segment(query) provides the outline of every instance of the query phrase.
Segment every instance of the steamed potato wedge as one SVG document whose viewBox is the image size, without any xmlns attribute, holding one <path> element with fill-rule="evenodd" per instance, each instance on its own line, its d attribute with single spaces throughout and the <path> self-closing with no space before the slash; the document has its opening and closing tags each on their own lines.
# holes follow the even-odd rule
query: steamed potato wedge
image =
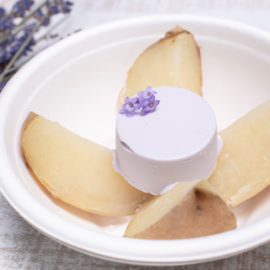
<svg viewBox="0 0 270 270">
<path fill-rule="evenodd" d="M 24 155 L 26 160 L 34 174 L 53 196 L 81 209 L 98 214 L 113 216 L 122 216 L 134 214 L 139 204 L 143 203 L 148 196 L 144 193 L 131 186 L 121 175 L 114 171 L 112 164 L 112 150 L 90 141 L 75 134 L 56 123 L 50 121 L 38 115 L 30 114 L 26 120 L 22 130 L 21 143 Z"/>
<path fill-rule="evenodd" d="M 248 199 L 256 195 L 270 184 L 270 99 L 260 105 L 256 108 L 219 133 L 223 140 L 223 148 L 217 162 L 216 168 L 211 176 L 208 180 L 212 185 L 229 205 L 235 206 Z"/>
<path fill-rule="evenodd" d="M 125 95 L 130 97 L 149 86 L 153 87 L 164 86 L 175 86 L 184 88 L 192 91 L 202 96 L 201 90 L 202 80 L 201 67 L 200 52 L 196 42 L 192 34 L 178 26 L 177 26 L 166 34 L 165 37 L 145 50 L 137 59 L 129 72 Z M 120 97 L 122 104 L 123 102 L 123 97 Z"/>
<path fill-rule="evenodd" d="M 127 237 L 146 239 L 178 239 L 198 237 L 224 232 L 236 228 L 236 219 L 230 209 L 209 183 L 203 179 L 199 181 L 185 182 L 178 183 L 176 186 L 166 193 L 149 199 L 132 218 L 126 230 L 125 235 Z"/>
</svg>

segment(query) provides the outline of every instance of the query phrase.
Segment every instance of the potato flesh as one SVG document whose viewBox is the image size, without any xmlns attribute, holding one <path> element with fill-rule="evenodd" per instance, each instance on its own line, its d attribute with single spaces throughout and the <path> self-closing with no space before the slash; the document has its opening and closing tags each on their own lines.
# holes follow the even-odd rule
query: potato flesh
<svg viewBox="0 0 270 270">
<path fill-rule="evenodd" d="M 145 203 L 142 207 L 132 218 L 126 230 L 125 236 L 144 239 L 179 239 L 197 237 L 209 235 L 226 231 L 236 228 L 236 220 L 232 212 L 221 198 L 205 180 L 197 181 L 177 184 L 173 189 L 163 195 L 155 197 Z"/>
<path fill-rule="evenodd" d="M 200 95 L 201 95 L 201 90 L 202 80 L 200 54 L 199 49 L 194 39 L 193 35 L 178 27 L 175 32 L 167 37 L 154 44 L 144 51 L 137 59 L 129 72 L 125 95 L 130 97 L 143 90 L 148 86 L 154 87 L 165 86 L 175 86 L 184 88 L 192 91 Z"/>
<path fill-rule="evenodd" d="M 81 137 L 54 123 L 38 115 L 28 126 L 22 135 L 21 143 L 26 160 L 32 170 L 36 176 L 54 197 L 58 198 L 74 206 L 87 211 L 104 215 L 119 216 L 132 215 L 140 204 L 146 199 L 147 195 L 131 186 L 119 173 L 115 172 L 112 166 L 112 150 L 106 148 Z"/>
<path fill-rule="evenodd" d="M 224 130 L 219 133 L 223 140 L 224 145 L 217 163 L 216 169 L 208 180 L 211 184 L 220 194 L 226 202 L 228 204 L 234 206 L 252 197 L 268 186 L 270 183 L 270 101 L 268 100 L 241 118 Z"/>
</svg>

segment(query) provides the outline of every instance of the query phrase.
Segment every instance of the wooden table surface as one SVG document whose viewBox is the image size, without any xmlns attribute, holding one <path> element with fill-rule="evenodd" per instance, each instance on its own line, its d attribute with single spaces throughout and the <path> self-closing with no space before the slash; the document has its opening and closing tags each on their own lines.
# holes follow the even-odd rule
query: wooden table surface
<svg viewBox="0 0 270 270">
<path fill-rule="evenodd" d="M 270 32 L 270 0 L 75 0 L 75 5 L 70 19 L 58 30 L 63 35 L 74 31 L 79 28 L 83 29 L 97 25 L 106 22 L 129 17 L 134 17 L 155 14 L 188 14 L 218 17 L 246 23 L 260 28 Z M 131 270 L 161 269 L 158 267 L 136 266 L 114 263 L 86 256 L 70 249 L 57 243 L 38 232 L 24 221 L 13 209 L 0 192 L 0 269 L 6 270 L 11 269 L 44 270 L 50 269 L 55 270 L 65 269 L 76 270 L 112 270 L 116 269 Z M 261 270 L 270 269 L 270 243 L 256 249 L 240 255 L 218 261 L 201 264 L 185 266 L 166 267 L 162 267 L 162 269 L 179 270 L 241 270 L 248 269 Z M 15 1 L 7 0 L 1 0 L 0 4 L 8 7 Z"/>
</svg>

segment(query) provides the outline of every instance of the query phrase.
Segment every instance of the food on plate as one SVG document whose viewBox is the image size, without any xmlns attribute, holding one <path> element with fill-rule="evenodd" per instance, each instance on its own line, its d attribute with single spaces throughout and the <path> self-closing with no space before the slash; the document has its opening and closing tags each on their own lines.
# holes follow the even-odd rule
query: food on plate
<svg viewBox="0 0 270 270">
<path fill-rule="evenodd" d="M 120 216 L 133 215 L 125 233 L 126 237 L 146 239 L 181 239 L 205 236 L 236 229 L 236 218 L 228 205 L 234 206 L 254 196 L 270 184 L 270 101 L 265 102 L 218 134 L 215 115 L 208 103 L 201 96 L 201 86 L 202 82 L 200 52 L 192 34 L 177 26 L 162 39 L 145 50 L 138 58 L 130 70 L 127 85 L 120 98 L 122 104 L 116 126 L 116 151 L 112 150 L 90 141 L 41 116 L 30 113 L 23 125 L 21 135 L 21 144 L 26 161 L 35 175 L 53 196 L 76 207 L 93 213 L 110 216 Z"/>
<path fill-rule="evenodd" d="M 150 196 L 138 190 L 125 181 L 123 177 L 113 169 L 112 164 L 113 155 L 112 150 L 90 141 L 77 135 L 58 124 L 48 120 L 39 115 L 30 114 L 26 121 L 22 131 L 21 142 L 24 155 L 29 166 L 35 175 L 53 196 L 81 209 L 94 213 L 112 216 L 123 216 L 133 214 L 140 204 Z"/>
<path fill-rule="evenodd" d="M 217 166 L 210 178 L 208 180 L 211 184 L 219 193 L 229 206 L 230 205 L 235 206 L 248 199 L 254 196 L 265 188 L 270 184 L 270 99 L 257 107 L 228 127 L 219 133 L 223 140 L 224 146 L 218 159 Z"/>
<path fill-rule="evenodd" d="M 192 34 L 178 26 L 166 33 L 165 37 L 149 47 L 139 56 L 131 68 L 128 75 L 128 79 L 124 95 L 130 97 L 149 86 L 155 87 L 162 86 L 175 86 L 184 88 L 192 91 L 200 95 L 201 95 L 201 91 L 202 79 L 200 53 L 199 48 Z M 123 99 L 121 98 L 120 103 L 123 104 Z"/>
<path fill-rule="evenodd" d="M 117 119 L 116 130 L 116 150 L 119 166 L 119 171 L 131 185 L 145 192 L 155 195 L 161 194 L 165 192 L 178 182 L 182 182 L 196 180 L 202 178 L 207 179 L 212 173 L 216 165 L 217 159 L 222 146 L 222 141 L 217 134 L 217 128 L 215 115 L 209 104 L 200 96 L 184 88 L 163 86 L 164 87 L 149 87 L 145 90 L 138 93 L 137 96 L 128 101 L 122 106 Z M 155 111 L 150 111 L 146 116 L 143 108 L 135 114 L 136 106 L 151 103 L 150 98 L 153 104 L 158 101 Z M 154 104 L 151 108 L 155 108 Z"/>
<path fill-rule="evenodd" d="M 172 189 L 166 193 L 149 199 L 132 218 L 126 230 L 125 235 L 127 237 L 146 239 L 179 239 L 206 236 L 231 230 L 236 228 L 236 218 L 230 209 L 209 183 L 203 180 L 189 182 L 179 183 Z"/>
</svg>

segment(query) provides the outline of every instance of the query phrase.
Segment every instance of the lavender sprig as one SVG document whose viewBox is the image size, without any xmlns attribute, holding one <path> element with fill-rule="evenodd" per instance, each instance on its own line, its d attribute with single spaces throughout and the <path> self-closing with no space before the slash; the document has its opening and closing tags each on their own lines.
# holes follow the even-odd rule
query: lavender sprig
<svg viewBox="0 0 270 270">
<path fill-rule="evenodd" d="M 24 37 L 23 40 L 22 38 L 23 42 L 21 46 L 18 46 L 19 48 L 16 52 L 3 71 L 0 75 L 0 81 L 3 81 L 5 75 L 9 73 L 10 73 L 10 69 L 13 65 L 20 55 L 24 54 L 25 56 L 27 53 L 27 51 L 31 51 L 31 46 L 35 44 L 33 37 L 34 34 L 40 26 L 44 20 L 45 19 L 45 15 L 38 25 L 33 25 L 34 27 L 33 29 L 29 28 L 29 31 L 27 28 L 25 31 L 28 35 L 24 41 Z M 27 33 L 28 32 L 30 33 Z M 14 51 L 15 53 L 15 50 Z"/>
<path fill-rule="evenodd" d="M 30 10 L 34 4 L 34 0 L 18 0 L 13 6 L 8 14 L 5 9 L 0 7 L 0 93 L 3 87 L 10 78 L 27 60 L 24 61 L 16 65 L 18 59 L 27 55 L 33 48 L 36 43 L 51 36 L 52 38 L 57 35 L 49 35 L 53 29 L 63 22 L 70 12 L 73 4 L 72 2 L 65 0 L 44 0 L 41 4 L 36 6 L 34 9 Z M 38 39 L 35 39 L 35 35 L 43 25 L 43 27 L 49 26 L 52 16 L 53 16 L 60 13 L 64 14 L 64 18 L 49 29 L 43 36 Z M 20 21 L 16 21 L 19 17 Z"/>
<path fill-rule="evenodd" d="M 160 102 L 160 100 L 155 100 L 155 95 L 157 92 L 153 90 L 152 89 L 151 87 L 147 87 L 144 91 L 141 91 L 137 93 L 138 97 L 134 97 L 132 98 L 126 97 L 125 102 L 121 107 L 120 110 L 120 114 L 124 114 L 128 117 L 133 117 L 136 113 L 140 113 L 142 115 L 146 115 L 150 113 L 155 111 Z"/>
</svg>

